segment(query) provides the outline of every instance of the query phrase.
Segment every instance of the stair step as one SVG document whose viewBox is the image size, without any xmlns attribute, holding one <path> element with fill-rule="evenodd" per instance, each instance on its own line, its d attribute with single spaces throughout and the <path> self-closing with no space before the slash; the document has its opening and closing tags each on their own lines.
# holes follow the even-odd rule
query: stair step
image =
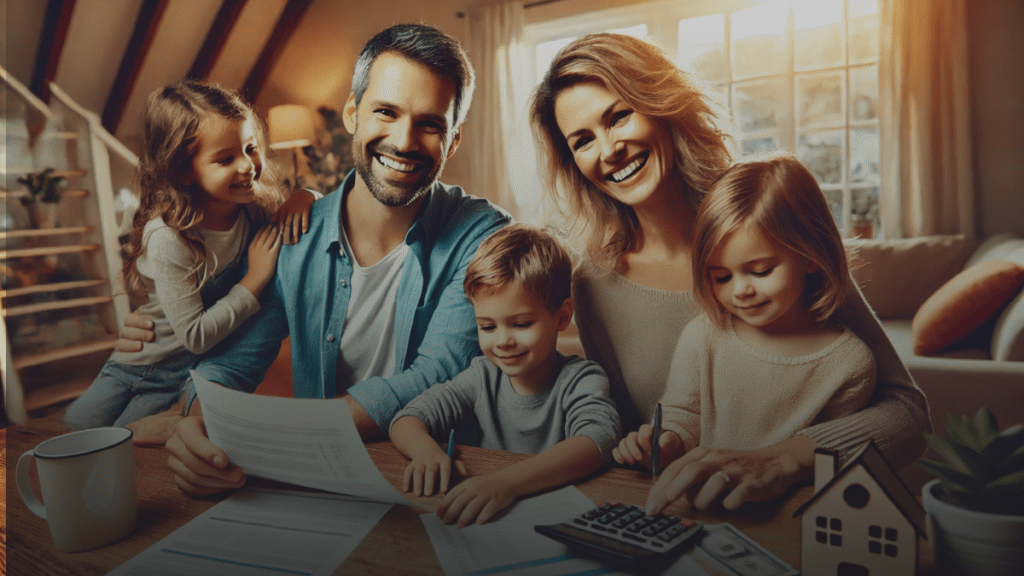
<svg viewBox="0 0 1024 576">
<path fill-rule="evenodd" d="M 12 363 L 13 367 L 19 370 L 29 366 L 34 366 L 56 361 L 106 350 L 113 350 L 117 342 L 117 337 L 84 343 L 33 354 L 29 354 L 17 357 Z"/>
<path fill-rule="evenodd" d="M 92 232 L 95 228 L 91 226 L 78 226 L 74 227 L 53 228 L 39 229 L 30 229 L 8 230 L 0 232 L 0 240 L 18 238 L 49 236 Z"/>
<path fill-rule="evenodd" d="M 92 251 L 101 248 L 101 244 L 87 244 L 83 245 L 72 245 L 48 247 L 25 248 L 0 251 L 0 260 L 5 259 L 24 257 L 45 256 L 69 253 L 86 252 Z"/>
<path fill-rule="evenodd" d="M 55 283 L 41 284 L 36 284 L 31 286 L 14 288 L 5 290 L 0 290 L 0 298 L 15 297 L 30 294 L 52 292 L 91 287 L 108 284 L 108 279 L 94 279 L 92 280 L 72 281 Z"/>
</svg>

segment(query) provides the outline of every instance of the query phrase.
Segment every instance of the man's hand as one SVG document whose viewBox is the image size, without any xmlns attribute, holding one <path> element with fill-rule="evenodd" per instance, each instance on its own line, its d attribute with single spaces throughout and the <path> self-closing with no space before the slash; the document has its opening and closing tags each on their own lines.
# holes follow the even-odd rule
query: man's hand
<svg viewBox="0 0 1024 576">
<path fill-rule="evenodd" d="M 206 496 L 241 487 L 245 482 L 245 476 L 241 468 L 229 461 L 226 453 L 211 442 L 207 437 L 202 416 L 186 416 L 177 423 L 174 433 L 166 443 L 166 448 L 170 453 L 168 465 L 173 472 L 176 485 L 186 494 L 192 496 Z"/>
<path fill-rule="evenodd" d="M 123 352 L 137 352 L 143 350 L 143 343 L 155 341 L 154 322 L 149 316 L 142 314 L 137 311 L 133 311 L 126 317 L 116 345 L 117 350 Z"/>
<path fill-rule="evenodd" d="M 166 411 L 148 416 L 124 426 L 133 431 L 133 444 L 138 445 L 163 446 L 173 434 L 177 423 L 184 417 L 184 402 L 179 402 Z"/>
</svg>

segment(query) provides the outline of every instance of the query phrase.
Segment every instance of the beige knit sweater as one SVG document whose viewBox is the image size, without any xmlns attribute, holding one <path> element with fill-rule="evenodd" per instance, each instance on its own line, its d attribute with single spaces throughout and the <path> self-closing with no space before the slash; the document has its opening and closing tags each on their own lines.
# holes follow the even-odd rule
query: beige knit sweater
<svg viewBox="0 0 1024 576">
<path fill-rule="evenodd" d="M 684 328 L 673 360 L 665 393 L 662 399 L 663 428 L 680 434 L 687 452 L 699 446 L 741 450 L 764 448 L 791 437 L 812 424 L 830 421 L 856 412 L 867 404 L 874 390 L 876 371 L 872 352 L 847 328 L 832 342 L 812 354 L 792 357 L 778 357 L 753 348 L 737 336 L 731 320 L 725 329 L 719 328 L 703 313 Z"/>
<path fill-rule="evenodd" d="M 574 274 L 573 291 L 576 309 L 576 319 L 586 356 L 601 365 L 609 376 L 612 397 L 618 405 L 624 433 L 638 428 L 641 423 L 651 421 L 655 404 L 663 396 L 673 355 L 684 326 L 701 312 L 690 291 L 669 292 L 641 286 L 614 271 L 603 273 L 584 260 Z M 863 341 L 873 353 L 877 371 L 875 391 L 868 405 L 854 414 L 808 427 L 800 432 L 822 447 L 838 450 L 842 460 L 865 439 L 872 438 L 893 467 L 899 469 L 915 461 L 926 448 L 921 432 L 931 428 L 924 394 L 916 386 L 862 295 L 857 290 L 834 316 L 835 322 L 846 326 Z"/>
</svg>

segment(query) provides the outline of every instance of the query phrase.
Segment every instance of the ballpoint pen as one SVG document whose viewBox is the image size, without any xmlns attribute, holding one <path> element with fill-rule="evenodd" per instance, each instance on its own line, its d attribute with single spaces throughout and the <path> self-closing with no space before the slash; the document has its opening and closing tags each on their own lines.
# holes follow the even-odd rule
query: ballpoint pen
<svg viewBox="0 0 1024 576">
<path fill-rule="evenodd" d="M 455 444 L 454 439 L 454 429 L 451 429 L 450 432 L 446 451 L 446 455 L 451 459 L 452 459 L 454 452 L 454 448 Z M 452 461 L 452 471 L 454 474 L 454 461 Z"/>
<path fill-rule="evenodd" d="M 662 408 L 660 401 L 656 406 L 656 410 L 654 418 L 652 445 L 652 459 L 651 464 L 652 474 L 656 476 L 659 472 L 658 460 L 659 458 L 659 442 L 661 430 Z"/>
</svg>

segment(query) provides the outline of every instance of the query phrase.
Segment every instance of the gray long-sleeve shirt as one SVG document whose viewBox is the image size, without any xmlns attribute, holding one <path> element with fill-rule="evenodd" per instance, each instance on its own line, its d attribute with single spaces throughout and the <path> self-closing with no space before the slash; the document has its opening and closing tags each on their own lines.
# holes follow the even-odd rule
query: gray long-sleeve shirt
<svg viewBox="0 0 1024 576">
<path fill-rule="evenodd" d="M 513 388 L 507 377 L 492 363 L 483 356 L 476 357 L 467 369 L 448 382 L 432 387 L 414 399 L 394 417 L 392 424 L 404 416 L 413 416 L 424 422 L 433 438 L 444 442 L 449 430 L 458 428 L 471 413 L 475 415 L 479 428 L 479 445 L 484 448 L 531 454 L 536 454 L 568 438 L 584 435 L 594 440 L 601 454 L 602 466 L 610 463 L 612 450 L 618 442 L 621 430 L 614 402 L 610 399 L 608 380 L 602 369 L 595 363 L 576 356 L 565 356 L 559 353 L 557 363 L 558 376 L 551 387 L 535 395 L 521 396 Z"/>
</svg>

